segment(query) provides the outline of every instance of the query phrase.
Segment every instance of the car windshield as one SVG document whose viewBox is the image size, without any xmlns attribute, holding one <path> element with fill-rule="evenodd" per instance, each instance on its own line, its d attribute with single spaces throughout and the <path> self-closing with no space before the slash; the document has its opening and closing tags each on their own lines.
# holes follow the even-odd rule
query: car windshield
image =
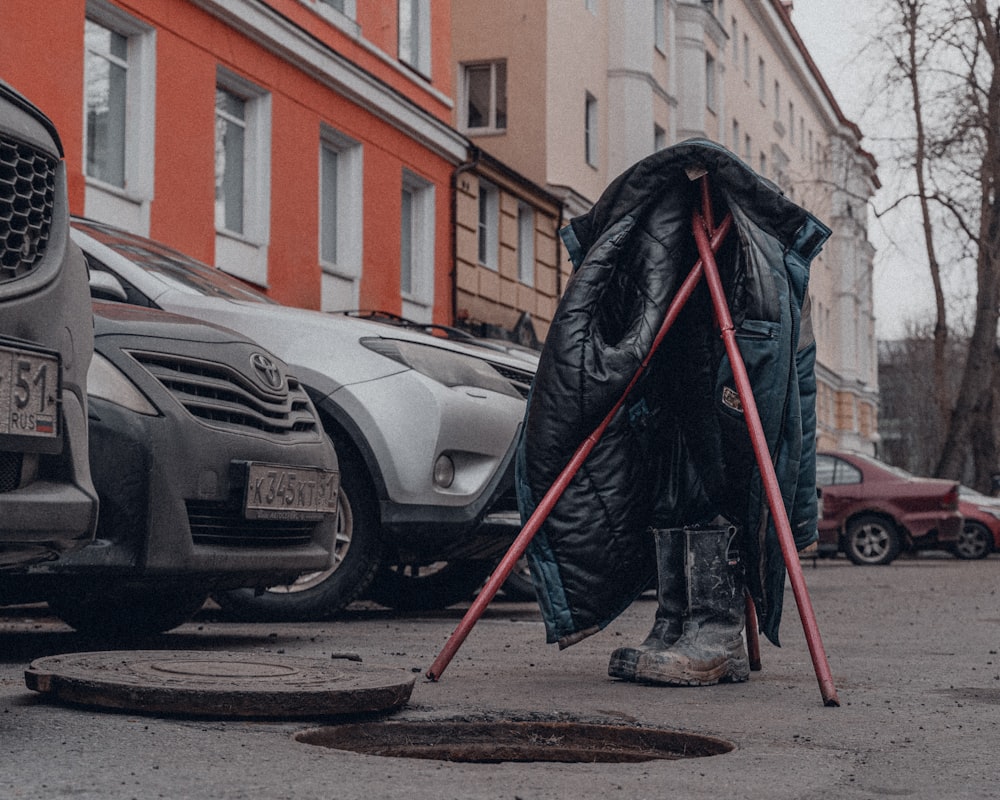
<svg viewBox="0 0 1000 800">
<path fill-rule="evenodd" d="M 189 257 L 178 251 L 154 241 L 95 223 L 74 220 L 74 226 L 145 270 L 155 274 L 181 291 L 242 301 L 275 304 L 273 300 L 227 273 Z"/>
</svg>

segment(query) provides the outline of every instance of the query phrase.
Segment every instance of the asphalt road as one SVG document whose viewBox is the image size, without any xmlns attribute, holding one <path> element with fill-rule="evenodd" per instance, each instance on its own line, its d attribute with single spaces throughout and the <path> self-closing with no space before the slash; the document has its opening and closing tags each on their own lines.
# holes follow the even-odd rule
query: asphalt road
<svg viewBox="0 0 1000 800">
<path fill-rule="evenodd" d="M 434 722 L 446 737 L 455 720 L 543 720 L 672 730 L 688 737 L 715 736 L 734 747 L 722 755 L 631 763 L 476 763 L 367 755 L 298 742 L 295 735 L 312 728 L 327 732 L 346 720 L 248 721 L 167 717 L 73 707 L 26 689 L 23 672 L 33 658 L 101 648 L 80 638 L 37 606 L 8 609 L 0 624 L 0 798 L 296 798 L 522 798 L 713 798 L 998 798 L 996 755 L 1000 724 L 1000 556 L 976 563 L 928 556 L 899 560 L 888 567 L 860 568 L 841 559 L 805 566 L 804 572 L 841 706 L 825 708 L 790 589 L 787 593 L 781 649 L 762 641 L 763 669 L 744 684 L 682 689 L 619 683 L 606 678 L 607 657 L 614 646 L 643 639 L 653 616 L 654 602 L 642 598 L 606 630 L 564 651 L 546 643 L 534 604 L 493 602 L 437 683 L 422 677 L 461 618 L 462 609 L 399 619 L 375 607 L 355 606 L 339 621 L 312 625 L 236 624 L 219 621 L 209 609 L 183 628 L 141 643 L 142 648 L 319 657 L 356 652 L 367 666 L 395 668 L 417 676 L 410 700 L 400 711 L 372 721 L 375 728 L 403 722 Z"/>
</svg>

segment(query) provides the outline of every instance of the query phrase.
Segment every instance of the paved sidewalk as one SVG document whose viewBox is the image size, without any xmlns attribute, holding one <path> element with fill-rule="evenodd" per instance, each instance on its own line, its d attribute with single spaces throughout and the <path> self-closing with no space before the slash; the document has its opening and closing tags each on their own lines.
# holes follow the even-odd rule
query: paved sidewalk
<svg viewBox="0 0 1000 800">
<path fill-rule="evenodd" d="M 461 609 L 399 620 L 380 610 L 355 607 L 344 619 L 320 625 L 237 625 L 214 621 L 210 614 L 154 641 L 153 647 L 318 656 L 355 651 L 367 662 L 420 673 L 409 703 L 392 721 L 443 721 L 474 718 L 539 717 L 653 726 L 719 737 L 735 745 L 733 752 L 705 758 L 623 764 L 508 763 L 493 765 L 371 756 L 302 744 L 292 738 L 300 731 L 327 723 L 171 719 L 79 709 L 48 702 L 23 687 L 23 668 L 32 657 L 87 649 L 79 638 L 35 608 L 0 620 L 0 748 L 4 764 L 0 785 L 2 798 L 343 798 L 523 798 L 623 798 L 767 798 L 991 798 L 999 796 L 995 764 L 1000 722 L 1000 557 L 970 563 L 944 556 L 900 559 L 888 567 L 860 568 L 842 559 L 805 562 L 804 572 L 842 707 L 824 707 L 791 592 L 787 590 L 781 649 L 762 641 L 763 668 L 743 684 L 681 689 L 619 683 L 606 678 L 606 663 L 612 648 L 644 638 L 655 608 L 651 599 L 640 600 L 608 629 L 564 651 L 546 644 L 535 605 L 494 601 L 436 684 L 421 677 L 460 620 Z"/>
</svg>

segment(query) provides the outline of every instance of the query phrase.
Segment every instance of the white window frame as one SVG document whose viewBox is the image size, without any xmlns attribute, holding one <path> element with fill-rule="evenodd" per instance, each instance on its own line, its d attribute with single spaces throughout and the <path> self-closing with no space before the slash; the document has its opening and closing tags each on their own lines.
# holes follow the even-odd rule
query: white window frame
<svg viewBox="0 0 1000 800">
<path fill-rule="evenodd" d="M 356 21 L 356 0 L 342 0 L 343 12 L 323 0 L 298 0 L 328 22 L 355 37 L 360 36 L 360 27 Z"/>
<path fill-rule="evenodd" d="M 712 54 L 706 52 L 705 57 L 705 101 L 707 109 L 714 112 L 716 108 L 717 77 L 716 74 L 716 60 Z"/>
<path fill-rule="evenodd" d="M 401 281 L 403 269 L 402 258 L 408 232 L 409 235 L 409 264 L 410 284 L 409 291 L 401 291 L 403 316 L 419 322 L 431 322 L 433 317 L 433 307 L 435 276 L 434 270 L 435 228 L 435 185 L 404 168 L 402 178 L 401 193 L 408 193 L 411 198 L 409 228 L 407 232 L 402 231 L 403 218 L 401 209 Z"/>
<path fill-rule="evenodd" d="M 584 129 L 585 159 L 587 164 L 594 167 L 598 166 L 599 151 L 598 142 L 598 126 L 597 99 L 587 91 L 585 98 L 585 122 Z"/>
<path fill-rule="evenodd" d="M 397 0 L 398 16 L 398 56 L 400 61 L 408 65 L 424 76 L 429 76 L 431 71 L 431 33 L 430 0 Z M 403 20 L 405 15 L 410 18 L 410 24 L 404 29 Z M 408 39 L 404 35 L 404 30 L 412 31 Z"/>
<path fill-rule="evenodd" d="M 535 271 L 535 231 L 536 219 L 535 210 L 530 204 L 519 200 L 517 221 L 518 227 L 518 279 L 520 283 L 530 287 L 534 287 Z"/>
<path fill-rule="evenodd" d="M 479 186 L 477 228 L 477 260 L 480 265 L 494 271 L 498 271 L 499 255 L 499 191 L 497 187 L 487 181 L 480 179 Z"/>
<path fill-rule="evenodd" d="M 661 53 L 666 53 L 666 18 L 667 14 L 666 7 L 667 0 L 653 0 L 654 12 L 654 47 Z"/>
<path fill-rule="evenodd" d="M 508 77 L 506 68 L 507 64 L 505 60 L 497 60 L 484 62 L 471 62 L 462 65 L 461 106 L 463 132 L 479 135 L 495 133 L 505 133 L 507 125 L 507 95 L 506 90 Z M 478 127 L 472 127 L 469 122 L 470 71 L 483 69 L 485 67 L 489 68 L 489 107 L 487 125 Z M 502 121 L 498 120 L 498 110 L 500 106 L 499 77 L 499 67 L 503 67 L 503 97 L 504 117 Z"/>
<path fill-rule="evenodd" d="M 219 67 L 216 76 L 216 87 L 241 98 L 245 103 L 245 131 L 243 161 L 243 232 L 233 231 L 216 225 L 215 248 L 215 265 L 236 276 L 262 286 L 267 286 L 267 265 L 269 234 L 270 194 L 271 96 L 266 91 L 245 79 Z"/>
<path fill-rule="evenodd" d="M 357 308 L 360 300 L 359 288 L 363 261 L 363 148 L 358 141 L 326 125 L 322 125 L 320 131 L 319 162 L 319 239 L 317 247 L 322 273 L 321 310 L 341 310 Z M 336 157 L 335 199 L 329 196 L 324 178 L 327 159 L 331 154 Z M 332 257 L 327 246 L 328 220 L 333 222 L 335 233 Z"/>
<path fill-rule="evenodd" d="M 140 235 L 148 235 L 150 230 L 150 209 L 154 187 L 156 106 L 156 31 L 103 0 L 87 0 L 86 19 L 127 38 L 126 116 L 124 148 L 124 186 L 109 184 L 93 176 L 85 175 L 84 214 L 95 219 L 111 222 Z M 87 105 L 84 101 L 83 154 L 87 152 Z"/>
</svg>

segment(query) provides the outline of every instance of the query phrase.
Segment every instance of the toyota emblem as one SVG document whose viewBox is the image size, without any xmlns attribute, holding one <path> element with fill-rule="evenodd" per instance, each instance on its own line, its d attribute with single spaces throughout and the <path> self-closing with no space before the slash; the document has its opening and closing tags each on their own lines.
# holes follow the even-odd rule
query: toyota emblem
<svg viewBox="0 0 1000 800">
<path fill-rule="evenodd" d="M 280 370 L 271 358 L 261 352 L 256 352 L 251 355 L 250 360 L 253 367 L 262 382 L 267 386 L 275 390 L 281 389 L 283 385 L 283 378 Z"/>
</svg>

